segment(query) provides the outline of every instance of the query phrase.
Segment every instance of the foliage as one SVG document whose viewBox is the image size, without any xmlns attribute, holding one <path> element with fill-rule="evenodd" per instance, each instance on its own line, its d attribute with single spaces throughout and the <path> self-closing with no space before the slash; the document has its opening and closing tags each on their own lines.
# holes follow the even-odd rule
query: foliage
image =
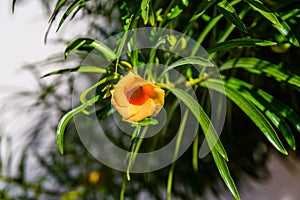
<svg viewBox="0 0 300 200">
<path fill-rule="evenodd" d="M 206 49 L 222 76 L 217 78 L 215 73 L 195 72 L 191 64 L 210 63 L 209 61 L 192 55 L 185 61 L 169 53 L 152 49 L 147 56 L 143 50 L 132 51 L 120 58 L 122 48 L 130 46 L 134 49 L 134 44 L 126 39 L 126 35 L 120 39 L 118 48 L 111 49 L 99 40 L 91 38 L 78 38 L 68 43 L 65 53 L 66 58 L 74 52 L 86 52 L 97 51 L 112 61 L 107 70 L 93 66 L 83 66 L 55 71 L 44 76 L 77 72 L 102 73 L 102 79 L 91 88 L 98 88 L 98 95 L 87 100 L 90 88 L 81 94 L 81 104 L 66 113 L 58 124 L 57 133 L 57 140 L 60 150 L 69 145 L 61 159 L 47 162 L 41 157 L 41 164 L 51 171 L 51 166 L 60 166 L 59 173 L 66 173 L 62 181 L 56 172 L 51 174 L 65 187 L 65 192 L 74 192 L 71 188 L 75 188 L 76 197 L 87 198 L 91 190 L 97 195 L 108 198 L 119 192 L 121 200 L 124 195 L 134 199 L 146 191 L 156 199 L 162 199 L 161 190 L 166 190 L 168 200 L 173 196 L 194 198 L 204 192 L 197 184 L 216 183 L 218 172 L 235 199 L 240 199 L 234 180 L 239 178 L 240 170 L 233 177 L 230 172 L 237 165 L 255 177 L 259 177 L 254 171 L 264 165 L 265 151 L 258 147 L 271 145 L 284 155 L 296 149 L 298 136 L 295 132 L 300 132 L 299 108 L 295 106 L 300 87 L 299 62 L 289 55 L 299 51 L 299 37 L 294 33 L 299 32 L 299 3 L 295 1 L 230 0 L 192 1 L 187 0 L 166 2 L 146 0 L 135 1 L 117 0 L 108 10 L 118 9 L 120 26 L 116 32 L 147 26 L 166 28 L 179 31 L 194 39 Z M 196 101 L 192 96 L 166 81 L 156 82 L 168 92 L 166 99 L 166 109 L 169 115 L 179 110 L 177 99 L 184 103 L 198 121 L 201 128 L 198 132 L 193 145 L 182 157 L 168 168 L 142 175 L 133 175 L 131 182 L 127 182 L 124 174 L 117 172 L 113 173 L 106 167 L 99 164 L 94 164 L 104 177 L 110 177 L 112 185 L 105 185 L 100 180 L 99 189 L 89 188 L 88 184 L 69 186 L 68 179 L 72 179 L 68 166 L 74 166 L 81 173 L 76 178 L 86 176 L 90 169 L 85 169 L 78 163 L 67 164 L 68 156 L 88 157 L 88 153 L 79 151 L 84 148 L 71 140 L 72 128 L 66 128 L 69 121 L 74 115 L 83 112 L 93 104 L 100 104 L 104 109 L 96 111 L 100 120 L 109 117 L 113 111 L 107 98 L 114 80 L 120 78 L 122 72 L 154 61 L 169 67 L 164 71 L 166 78 L 168 70 L 176 68 L 187 79 L 186 84 L 191 85 L 200 101 Z M 103 5 L 97 1 L 74 0 L 58 0 L 50 20 L 50 26 L 60 16 L 57 32 L 63 26 L 68 18 L 75 18 L 81 9 L 83 14 L 89 11 L 97 16 L 102 14 Z M 210 104 L 208 90 L 223 93 L 230 100 L 227 105 L 227 121 L 220 140 L 218 140 L 215 128 L 209 128 L 210 120 L 208 116 Z M 162 131 L 170 130 L 165 138 L 154 137 L 150 140 L 141 141 L 145 150 L 163 146 L 179 127 L 173 127 L 169 124 L 180 121 L 180 116 L 175 114 L 170 118 Z M 199 159 L 197 153 L 204 137 L 207 141 L 212 153 L 208 157 L 209 163 Z M 119 129 L 120 134 L 107 133 L 118 145 L 128 149 L 122 141 L 122 133 Z M 251 157 L 254 151 L 259 151 L 260 157 L 256 159 Z M 192 190 L 193 194 L 182 193 L 181 186 L 187 190 Z M 104 29 L 101 33 L 106 36 L 114 34 Z M 244 151 L 244 158 L 234 151 Z M 240 164 L 247 158 L 249 165 Z M 93 158 L 83 160 L 90 164 Z M 72 180 L 73 183 L 81 183 L 81 180 Z M 173 43 L 170 37 L 165 43 Z M 172 44 L 179 45 L 179 40 Z M 138 183 L 138 190 L 133 183 Z M 217 191 L 219 186 L 212 186 Z M 215 163 L 216 168 L 211 164 Z"/>
</svg>

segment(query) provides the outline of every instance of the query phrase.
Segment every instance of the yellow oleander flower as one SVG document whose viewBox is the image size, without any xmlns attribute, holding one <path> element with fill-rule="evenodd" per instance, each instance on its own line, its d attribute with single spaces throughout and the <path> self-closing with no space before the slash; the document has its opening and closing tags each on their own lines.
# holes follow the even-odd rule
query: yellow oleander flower
<svg viewBox="0 0 300 200">
<path fill-rule="evenodd" d="M 164 100 L 165 92 L 159 87 L 145 80 L 132 72 L 130 72 L 120 80 L 116 85 L 114 91 L 112 95 L 111 103 L 120 114 L 122 116 L 122 120 L 132 123 L 136 123 L 150 116 L 154 116 L 158 114 L 162 108 L 164 104 Z"/>
</svg>

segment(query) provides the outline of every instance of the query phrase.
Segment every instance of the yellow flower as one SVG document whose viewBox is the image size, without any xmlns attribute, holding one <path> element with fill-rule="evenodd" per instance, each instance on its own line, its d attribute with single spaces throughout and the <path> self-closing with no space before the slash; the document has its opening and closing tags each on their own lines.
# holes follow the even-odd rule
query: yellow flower
<svg viewBox="0 0 300 200">
<path fill-rule="evenodd" d="M 136 123 L 148 117 L 157 115 L 162 108 L 164 104 L 164 98 L 165 92 L 159 87 L 145 80 L 132 72 L 130 72 L 120 80 L 116 85 L 114 91 L 112 95 L 111 103 L 120 114 L 122 116 L 122 120 L 132 123 Z"/>
</svg>

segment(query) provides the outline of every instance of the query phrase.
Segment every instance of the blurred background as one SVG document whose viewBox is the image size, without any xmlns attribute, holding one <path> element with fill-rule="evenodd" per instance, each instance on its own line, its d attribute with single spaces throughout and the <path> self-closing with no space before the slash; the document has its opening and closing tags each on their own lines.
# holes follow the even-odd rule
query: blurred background
<svg viewBox="0 0 300 200">
<path fill-rule="evenodd" d="M 44 38 L 49 26 L 48 22 L 51 12 L 54 8 L 54 2 L 42 0 L 17 1 L 13 15 L 11 0 L 1 0 L 0 5 L 0 36 L 1 40 L 0 51 L 1 62 L 0 103 L 1 108 L 0 121 L 0 199 L 117 199 L 122 186 L 123 173 L 114 170 L 102 165 L 87 152 L 81 143 L 72 125 L 68 126 L 65 142 L 66 154 L 62 157 L 58 151 L 55 139 L 55 128 L 61 116 L 71 108 L 71 101 L 72 81 L 74 77 L 70 75 L 40 79 L 42 75 L 53 70 L 76 66 L 80 60 L 80 56 L 76 55 L 65 62 L 63 53 L 66 43 L 79 36 L 90 37 L 100 39 L 105 37 L 117 29 L 119 22 L 112 17 L 118 18 L 117 11 L 109 9 L 109 1 L 98 5 L 94 9 L 104 10 L 97 17 L 92 9 L 81 13 L 73 20 L 65 24 L 59 32 L 55 34 L 55 28 L 49 30 L 46 44 Z M 229 155 L 233 155 L 233 162 L 229 163 L 230 169 L 238 187 L 242 199 L 247 200 L 253 199 L 262 200 L 270 199 L 285 200 L 295 200 L 300 198 L 300 163 L 297 157 L 298 153 L 292 153 L 287 157 L 281 155 L 263 142 L 262 138 L 256 135 L 252 137 L 245 136 L 233 136 L 240 145 L 247 144 L 248 149 L 243 152 L 237 147 L 229 148 Z M 234 199 L 223 184 L 209 157 L 199 161 L 199 173 L 196 177 L 182 164 L 190 161 L 189 155 L 184 155 L 179 161 L 175 183 L 178 187 L 174 199 L 183 199 L 186 195 L 191 198 L 198 199 Z M 165 192 L 168 171 L 167 168 L 144 175 L 140 174 L 134 174 L 126 192 L 133 199 L 161 199 Z M 236 111 L 237 118 L 236 123 L 252 124 L 247 118 Z M 231 138 L 223 134 L 221 139 L 228 145 Z M 245 128 L 241 126 L 233 128 L 237 134 Z M 257 131 L 254 126 L 249 124 L 249 130 Z M 298 135 L 296 143 L 300 144 Z M 53 27 L 57 27 L 56 20 Z"/>
</svg>

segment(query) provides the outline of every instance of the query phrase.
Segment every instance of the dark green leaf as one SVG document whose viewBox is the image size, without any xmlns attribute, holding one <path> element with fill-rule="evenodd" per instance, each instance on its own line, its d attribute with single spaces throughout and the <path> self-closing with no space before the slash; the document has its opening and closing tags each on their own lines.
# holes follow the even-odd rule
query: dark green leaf
<svg viewBox="0 0 300 200">
<path fill-rule="evenodd" d="M 274 77 L 277 81 L 282 82 L 284 82 L 296 87 L 299 91 L 300 89 L 300 77 L 289 71 L 283 67 L 269 62 L 267 61 L 256 58 L 236 58 L 238 59 L 233 59 L 228 61 L 225 63 L 220 67 L 220 71 L 236 68 L 242 68 L 250 72 L 260 74 L 265 73 L 266 75 Z"/>
<path fill-rule="evenodd" d="M 260 1 L 258 0 L 246 0 L 254 10 L 258 11 L 260 13 L 267 19 L 275 25 L 280 26 L 280 23 L 276 16 L 274 12 L 272 11 Z"/>
<path fill-rule="evenodd" d="M 83 7 L 87 2 L 88 1 L 82 0 L 79 0 L 75 1 L 68 7 L 66 11 L 62 17 L 60 21 L 57 29 L 56 32 L 58 31 L 64 22 L 65 20 L 77 6 Z"/>
<path fill-rule="evenodd" d="M 185 27 L 184 32 L 184 33 L 189 30 L 189 29 L 197 19 L 203 15 L 207 9 L 208 9 L 218 0 L 212 0 L 210 1 L 206 1 L 206 2 L 200 9 L 197 13 L 193 15 L 191 19 L 189 21 L 188 25 Z"/>
<path fill-rule="evenodd" d="M 281 26 L 278 26 L 274 25 L 275 28 L 283 35 L 290 40 L 289 41 L 289 42 L 298 47 L 299 47 L 299 43 L 296 37 L 287 23 L 276 13 L 281 24 Z"/>
<path fill-rule="evenodd" d="M 281 115 L 281 113 L 276 109 L 275 109 L 273 105 L 267 101 L 258 93 L 258 89 L 255 88 L 250 84 L 238 79 L 232 78 L 228 78 L 230 79 L 226 79 L 225 84 L 237 90 L 246 98 L 250 101 L 272 122 L 274 126 L 280 130 L 290 147 L 295 150 L 296 146 L 294 136 L 290 128 Z"/>
<path fill-rule="evenodd" d="M 258 0 L 246 0 L 251 6 L 253 9 L 259 12 L 272 23 L 273 26 L 282 34 L 288 38 L 290 42 L 296 46 L 299 46 L 299 43 L 297 39 L 288 25 L 280 16 L 278 13 L 272 11 L 260 1 Z"/>
<path fill-rule="evenodd" d="M 15 6 L 16 0 L 12 0 L 12 12 L 14 15 Z"/>
<path fill-rule="evenodd" d="M 244 32 L 246 33 L 247 31 L 246 27 L 242 21 L 239 17 L 235 10 L 230 3 L 226 0 L 223 0 L 216 5 L 218 5 L 217 7 L 220 12 L 233 24 L 239 29 Z"/>
<path fill-rule="evenodd" d="M 237 189 L 231 176 L 227 165 L 225 161 L 219 154 L 215 149 L 214 147 L 213 149 L 211 149 L 212 154 L 217 167 L 220 174 L 226 185 L 229 189 L 233 195 L 236 200 L 240 200 L 240 197 L 238 193 Z"/>
<path fill-rule="evenodd" d="M 275 148 L 282 153 L 286 155 L 288 154 L 286 150 L 282 144 L 275 131 L 269 122 L 259 110 L 246 98 L 237 90 L 227 85 L 223 85 L 223 82 L 219 80 L 213 79 L 209 79 L 204 82 L 201 83 L 201 86 L 204 86 L 209 88 L 210 89 L 223 93 L 230 99 L 251 119 L 262 132 Z M 223 88 L 224 86 L 226 90 L 226 92 L 224 93 Z"/>
</svg>

